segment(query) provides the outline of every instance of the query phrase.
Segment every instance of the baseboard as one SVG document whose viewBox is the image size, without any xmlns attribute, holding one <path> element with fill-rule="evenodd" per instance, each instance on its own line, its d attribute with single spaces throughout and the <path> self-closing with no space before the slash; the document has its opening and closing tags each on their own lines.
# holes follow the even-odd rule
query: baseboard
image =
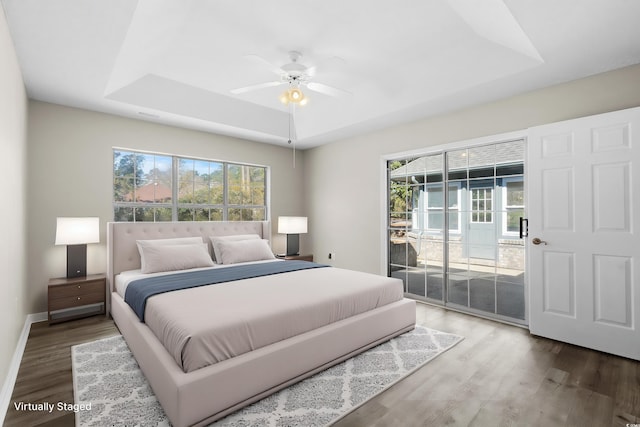
<svg viewBox="0 0 640 427">
<path fill-rule="evenodd" d="M 46 321 L 48 317 L 46 312 L 40 312 L 42 313 L 30 314 L 26 316 L 25 322 L 14 352 L 0 395 L 0 425 L 3 425 L 9 406 L 11 403 L 11 398 L 19 370 L 24 351 L 28 338 L 30 330 L 32 324 L 37 322 Z"/>
</svg>

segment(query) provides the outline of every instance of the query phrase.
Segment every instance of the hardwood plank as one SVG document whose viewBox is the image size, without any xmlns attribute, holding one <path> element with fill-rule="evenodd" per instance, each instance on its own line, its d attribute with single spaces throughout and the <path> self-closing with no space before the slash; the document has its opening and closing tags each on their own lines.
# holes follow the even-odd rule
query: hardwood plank
<svg viewBox="0 0 640 427">
<path fill-rule="evenodd" d="M 638 415 L 635 398 L 640 397 L 640 389 L 637 385 L 637 362 L 530 335 L 527 330 L 433 307 L 419 306 L 418 321 L 425 326 L 466 336 L 463 342 L 339 422 L 335 426 L 378 425 L 408 425 L 433 426 L 448 425 L 501 426 L 612 425 L 612 414 L 615 403 L 615 391 L 625 397 L 618 413 L 619 419 L 632 420 Z M 368 404 L 375 405 L 375 415 L 366 417 Z M 627 378 L 623 387 L 616 381 L 624 374 Z M 381 412 L 380 407 L 388 408 L 385 414 Z M 627 367 L 625 373 L 620 371 L 623 366 Z"/>
<path fill-rule="evenodd" d="M 464 336 L 464 340 L 459 344 L 337 422 L 336 427 L 389 426 L 608 426 L 624 426 L 628 423 L 640 423 L 640 363 L 630 360 L 530 335 L 526 329 L 479 318 L 429 305 L 417 304 L 418 323 L 431 328 Z M 31 330 L 12 397 L 12 402 L 73 402 L 70 349 L 73 345 L 119 334 L 112 321 L 103 315 L 49 326 L 45 323 L 35 324 Z M 74 413 L 55 411 L 51 414 L 15 410 L 12 403 L 5 420 L 5 426 L 43 426 L 52 427 L 74 425 Z"/>
<path fill-rule="evenodd" d="M 614 421 L 612 425 L 619 426 L 626 426 L 626 424 L 640 423 L 640 395 L 637 391 L 640 387 L 640 363 L 635 362 L 627 359 L 621 359 L 619 365 L 619 373 L 614 396 Z"/>
<path fill-rule="evenodd" d="M 610 425 L 613 419 L 613 398 L 583 388 L 577 389 L 577 397 L 575 405 L 571 409 L 567 422 L 568 425 L 584 426 L 586 425 L 605 426 Z"/>
<path fill-rule="evenodd" d="M 5 419 L 4 426 L 49 426 L 49 427 L 74 425 L 75 421 L 74 413 L 54 409 L 51 413 L 34 411 L 19 411 L 15 409 L 14 402 L 34 403 L 49 402 L 55 405 L 59 402 L 73 403 L 73 389 L 71 367 L 71 346 L 119 334 L 112 320 L 102 316 L 87 318 L 49 326 L 47 322 L 42 322 L 32 325 L 12 396 L 12 400 Z"/>
</svg>

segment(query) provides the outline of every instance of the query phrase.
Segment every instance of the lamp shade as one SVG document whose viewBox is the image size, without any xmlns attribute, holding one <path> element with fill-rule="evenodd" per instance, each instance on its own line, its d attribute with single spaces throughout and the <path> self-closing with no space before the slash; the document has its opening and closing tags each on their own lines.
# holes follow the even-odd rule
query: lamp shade
<svg viewBox="0 0 640 427">
<path fill-rule="evenodd" d="M 99 243 L 99 217 L 58 217 L 57 221 L 55 245 L 72 245 L 92 243 Z"/>
<path fill-rule="evenodd" d="M 307 233 L 307 217 L 280 216 L 278 219 L 278 233 L 285 234 L 296 234 Z"/>
</svg>

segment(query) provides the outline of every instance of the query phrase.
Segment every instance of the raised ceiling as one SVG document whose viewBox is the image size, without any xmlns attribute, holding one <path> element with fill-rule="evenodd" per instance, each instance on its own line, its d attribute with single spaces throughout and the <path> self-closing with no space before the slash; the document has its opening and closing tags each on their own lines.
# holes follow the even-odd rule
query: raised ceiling
<svg viewBox="0 0 640 427">
<path fill-rule="evenodd" d="M 299 148 L 307 148 L 376 129 L 482 103 L 640 62 L 640 0 L 428 0 L 383 1 L 379 0 L 137 0 L 2 0 L 28 93 L 34 99 L 286 146 L 291 130 Z M 294 120 L 290 127 L 291 110 L 277 99 L 287 86 L 270 87 L 246 93 L 232 94 L 231 89 L 272 81 L 278 78 L 264 62 L 280 66 L 290 62 L 288 51 L 302 52 L 301 64 L 317 66 L 313 81 L 346 90 L 351 94 L 334 98 L 302 87 L 310 103 L 295 109 Z"/>
</svg>

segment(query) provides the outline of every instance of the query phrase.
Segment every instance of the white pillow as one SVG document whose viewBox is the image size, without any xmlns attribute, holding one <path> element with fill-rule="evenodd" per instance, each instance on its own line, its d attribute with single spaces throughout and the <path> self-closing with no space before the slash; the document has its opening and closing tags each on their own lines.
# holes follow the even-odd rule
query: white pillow
<svg viewBox="0 0 640 427">
<path fill-rule="evenodd" d="M 141 259 L 141 269 L 144 271 L 146 268 L 146 262 L 143 250 L 143 248 L 150 246 L 180 245 L 189 244 L 196 244 L 203 243 L 202 237 L 185 237 L 183 238 L 155 239 L 151 240 L 137 240 L 136 242 Z"/>
<path fill-rule="evenodd" d="M 150 245 L 141 247 L 144 254 L 145 264 L 142 269 L 142 273 L 153 273 L 157 272 L 182 270 L 201 267 L 212 267 L 214 264 L 208 252 L 208 246 L 205 242 L 195 244 L 163 245 Z"/>
<path fill-rule="evenodd" d="M 211 241 L 213 250 L 213 258 L 215 263 L 222 264 L 218 246 L 217 246 L 219 242 L 228 241 L 256 240 L 260 240 L 262 238 L 257 234 L 244 234 L 240 235 L 218 236 L 210 236 Z"/>
<path fill-rule="evenodd" d="M 223 264 L 233 264 L 237 263 L 273 259 L 275 258 L 267 240 L 257 239 L 251 239 L 249 240 L 237 240 L 219 241 L 217 244 L 220 255 L 219 261 Z"/>
</svg>

